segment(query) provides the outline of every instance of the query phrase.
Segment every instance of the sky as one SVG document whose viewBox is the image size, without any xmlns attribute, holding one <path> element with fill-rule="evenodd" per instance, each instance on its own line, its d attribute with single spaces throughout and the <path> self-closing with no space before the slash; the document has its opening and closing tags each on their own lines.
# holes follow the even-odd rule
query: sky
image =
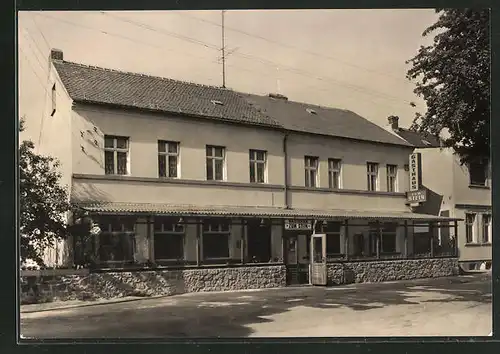
<svg viewBox="0 0 500 354">
<path fill-rule="evenodd" d="M 432 38 L 423 38 L 421 33 L 438 19 L 433 9 L 370 10 L 314 10 L 226 11 L 224 15 L 226 63 L 226 88 L 257 94 L 280 93 L 292 100 L 351 110 L 379 125 L 386 125 L 388 115 L 398 115 L 402 126 L 410 125 L 416 112 L 425 112 L 425 103 L 413 93 L 416 84 L 405 79 L 409 66 L 404 62 L 413 57 L 421 45 L 429 44 Z M 44 104 L 44 93 L 51 85 L 47 82 L 49 49 L 58 48 L 64 52 L 64 60 L 90 65 L 158 76 L 222 87 L 221 49 L 222 45 L 222 11 L 88 12 L 19 12 L 18 22 L 19 102 L 19 116 L 26 116 L 27 126 L 24 136 L 37 143 Z"/>
</svg>

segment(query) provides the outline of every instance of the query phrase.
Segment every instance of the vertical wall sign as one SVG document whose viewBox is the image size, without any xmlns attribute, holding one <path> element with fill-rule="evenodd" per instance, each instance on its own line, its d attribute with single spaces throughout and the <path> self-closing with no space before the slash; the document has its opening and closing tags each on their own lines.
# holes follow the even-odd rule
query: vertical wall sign
<svg viewBox="0 0 500 354">
<path fill-rule="evenodd" d="M 410 183 L 410 191 L 418 191 L 420 188 L 422 183 L 421 158 L 421 154 L 419 153 L 414 153 L 410 155 L 409 167 Z"/>
</svg>

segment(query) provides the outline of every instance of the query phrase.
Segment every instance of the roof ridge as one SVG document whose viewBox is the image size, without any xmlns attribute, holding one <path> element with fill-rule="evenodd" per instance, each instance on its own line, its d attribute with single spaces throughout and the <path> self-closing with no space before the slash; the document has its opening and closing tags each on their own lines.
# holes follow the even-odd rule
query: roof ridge
<svg viewBox="0 0 500 354">
<path fill-rule="evenodd" d="M 56 62 L 74 65 L 86 68 L 102 70 L 103 71 L 119 73 L 131 75 L 136 76 L 158 79 L 166 81 L 175 82 L 193 85 L 201 87 L 209 88 L 213 88 L 219 90 L 234 92 L 239 92 L 229 88 L 227 88 L 188 81 L 175 79 L 156 75 L 138 72 L 133 72 L 131 71 L 114 69 L 106 67 L 80 63 L 70 61 L 62 60 L 53 60 Z"/>
<path fill-rule="evenodd" d="M 306 105 L 312 108 L 314 107 L 329 110 L 335 110 L 347 112 L 356 113 L 350 110 L 343 108 L 328 106 L 326 106 L 318 104 L 310 103 L 302 101 L 292 100 L 288 99 L 288 100 L 282 102 L 297 104 Z M 273 99 L 274 98 L 267 96 L 269 95 L 257 94 L 247 93 L 241 92 L 242 94 L 252 96 L 257 96 L 263 98 L 271 99 L 278 101 L 280 100 L 278 99 Z M 237 92 L 239 91 L 234 91 Z"/>
<path fill-rule="evenodd" d="M 254 94 L 246 92 L 236 90 L 229 88 L 203 84 L 191 81 L 182 80 L 165 77 L 151 74 L 116 69 L 94 65 L 80 63 L 64 60 L 53 60 L 56 62 L 69 64 L 92 69 L 103 70 L 103 71 L 119 73 L 143 77 L 147 77 L 161 80 L 166 81 L 182 83 L 198 86 L 199 87 L 210 88 L 232 92 L 237 94 L 248 95 L 253 95 L 261 97 L 270 98 L 266 95 L 262 94 Z M 285 101 L 287 102 L 305 105 L 312 107 L 324 109 L 330 109 L 349 112 L 353 112 L 352 111 L 342 108 L 328 106 L 324 106 L 317 104 L 310 103 L 302 101 L 290 100 Z"/>
</svg>

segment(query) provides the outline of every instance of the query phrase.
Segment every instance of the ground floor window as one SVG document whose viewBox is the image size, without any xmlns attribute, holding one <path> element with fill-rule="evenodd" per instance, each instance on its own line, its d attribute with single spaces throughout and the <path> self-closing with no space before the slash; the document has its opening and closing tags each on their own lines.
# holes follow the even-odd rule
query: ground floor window
<svg viewBox="0 0 500 354">
<path fill-rule="evenodd" d="M 465 229 L 466 243 L 472 243 L 474 240 L 474 227 L 475 223 L 476 215 L 471 213 L 467 213 L 465 216 Z"/>
<path fill-rule="evenodd" d="M 482 241 L 483 243 L 487 243 L 491 242 L 490 239 L 491 219 L 491 215 L 487 214 L 483 214 L 482 219 Z"/>
<path fill-rule="evenodd" d="M 397 253 L 397 247 L 396 243 L 397 237 L 397 223 L 370 223 L 369 226 L 370 248 L 370 252 L 372 256 L 377 255 L 377 250 L 379 254 L 386 254 Z"/>
<path fill-rule="evenodd" d="M 135 219 L 131 217 L 113 217 L 103 217 L 98 220 L 99 227 L 101 228 L 101 233 L 99 236 L 99 249 L 98 253 L 100 262 L 108 263 L 119 262 L 132 262 L 134 259 L 135 237 Z"/>
<path fill-rule="evenodd" d="M 417 255 L 425 255 L 430 254 L 432 237 L 429 231 L 420 232 L 416 232 L 416 230 L 414 230 L 413 238 L 414 242 L 414 253 Z"/>
<path fill-rule="evenodd" d="M 155 218 L 154 227 L 154 257 L 156 261 L 179 260 L 184 260 L 184 250 L 185 230 L 184 225 L 180 224 L 177 220 L 170 218 Z"/>
<path fill-rule="evenodd" d="M 383 223 L 381 231 L 381 253 L 396 253 L 397 251 L 396 243 L 397 235 L 397 223 Z"/>
<path fill-rule="evenodd" d="M 363 255 L 364 253 L 364 237 L 362 233 L 358 233 L 354 235 L 353 240 L 353 246 L 352 255 L 358 257 Z"/>
<path fill-rule="evenodd" d="M 230 226 L 229 221 L 205 220 L 203 224 L 202 244 L 203 248 L 203 258 L 208 260 L 213 259 L 229 259 L 229 252 Z"/>
<path fill-rule="evenodd" d="M 247 223 L 247 249 L 248 261 L 257 263 L 264 262 L 268 262 L 272 259 L 271 244 L 271 226 L 269 223 L 261 222 L 256 220 L 254 221 L 252 220 Z"/>
<path fill-rule="evenodd" d="M 322 232 L 326 234 L 326 251 L 327 257 L 338 256 L 342 253 L 341 240 L 341 232 L 342 222 L 327 222 L 326 225 L 323 225 Z"/>
</svg>

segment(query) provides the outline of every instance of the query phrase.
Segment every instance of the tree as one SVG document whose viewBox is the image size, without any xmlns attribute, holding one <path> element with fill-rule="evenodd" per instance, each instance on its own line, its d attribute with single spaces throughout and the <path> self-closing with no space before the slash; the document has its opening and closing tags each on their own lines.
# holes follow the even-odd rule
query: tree
<svg viewBox="0 0 500 354">
<path fill-rule="evenodd" d="M 33 142 L 26 140 L 21 143 L 19 150 L 20 198 L 20 255 L 23 262 L 31 258 L 39 264 L 43 265 L 42 257 L 46 248 L 54 245 L 57 240 L 65 239 L 68 235 L 68 229 L 66 225 L 65 215 L 70 209 L 67 190 L 60 183 L 61 175 L 58 169 L 60 165 L 59 161 L 53 157 L 40 155 L 35 152 Z M 19 130 L 23 132 L 25 125 L 25 119 L 21 118 Z"/>
<path fill-rule="evenodd" d="M 444 146 L 453 148 L 463 164 L 479 158 L 488 158 L 490 149 L 490 135 L 489 131 L 490 121 L 490 15 L 489 10 L 459 9 L 437 9 L 436 12 L 440 14 L 437 22 L 422 32 L 424 37 L 434 32 L 439 32 L 435 35 L 433 44 L 429 46 L 421 46 L 415 57 L 406 62 L 412 66 L 407 73 L 407 78 L 416 81 L 415 93 L 426 101 L 427 111 L 423 114 L 417 113 L 412 126 L 417 131 L 439 135 L 444 129 L 449 134 L 443 140 Z"/>
</svg>

